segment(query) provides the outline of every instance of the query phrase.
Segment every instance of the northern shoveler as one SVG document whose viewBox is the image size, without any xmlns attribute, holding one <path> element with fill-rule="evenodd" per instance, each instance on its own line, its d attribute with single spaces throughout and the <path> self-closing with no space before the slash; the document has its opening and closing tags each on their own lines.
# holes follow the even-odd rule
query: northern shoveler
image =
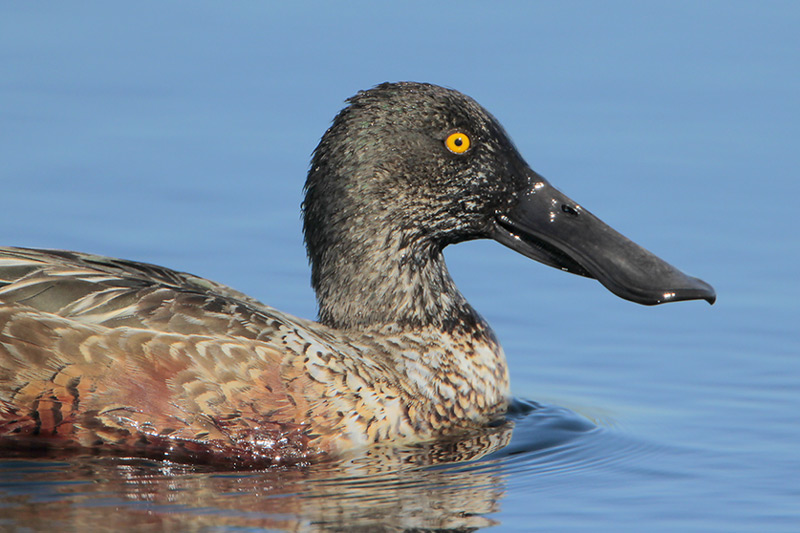
<svg viewBox="0 0 800 533">
<path fill-rule="evenodd" d="M 446 245 L 489 237 L 539 262 L 599 281 L 616 295 L 645 305 L 698 298 L 714 303 L 712 286 L 686 275 L 614 231 L 529 168 L 497 120 L 473 100 L 457 91 L 422 83 L 386 83 L 351 97 L 315 150 L 305 188 L 304 231 L 319 308 L 319 322 L 292 317 L 221 284 L 153 265 L 72 252 L 8 248 L 0 251 L 0 445 L 89 450 L 190 460 L 220 460 L 247 464 L 307 461 L 355 447 L 377 443 L 428 440 L 483 425 L 503 415 L 509 400 L 509 378 L 504 354 L 489 326 L 461 295 L 448 273 L 441 252 Z"/>
</svg>

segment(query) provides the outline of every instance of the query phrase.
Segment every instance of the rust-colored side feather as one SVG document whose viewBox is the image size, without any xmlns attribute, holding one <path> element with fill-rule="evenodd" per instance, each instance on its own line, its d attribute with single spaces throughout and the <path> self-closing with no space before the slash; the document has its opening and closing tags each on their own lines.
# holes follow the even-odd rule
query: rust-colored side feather
<svg viewBox="0 0 800 533">
<path fill-rule="evenodd" d="M 256 338 L 274 332 L 279 323 L 269 326 L 261 311 L 269 308 L 226 287 L 202 279 L 158 267 L 66 252 L 3 249 L 0 255 L 0 439 L 10 436 L 17 445 L 105 448 L 133 452 L 231 456 L 230 460 L 292 461 L 325 451 L 326 444 L 308 435 L 308 408 L 302 389 L 308 385 L 292 358 Z"/>
</svg>

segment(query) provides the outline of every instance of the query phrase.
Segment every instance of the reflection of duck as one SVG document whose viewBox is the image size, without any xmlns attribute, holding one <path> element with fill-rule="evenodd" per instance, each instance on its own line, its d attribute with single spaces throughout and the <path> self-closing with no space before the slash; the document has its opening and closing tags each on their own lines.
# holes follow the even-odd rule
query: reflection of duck
<svg viewBox="0 0 800 533">
<path fill-rule="evenodd" d="M 312 532 L 319 531 L 473 531 L 496 523 L 488 514 L 498 512 L 506 487 L 502 461 L 481 461 L 462 468 L 452 464 L 440 464 L 436 461 L 472 458 L 471 447 L 504 446 L 511 431 L 510 427 L 492 427 L 463 439 L 457 447 L 452 438 L 411 446 L 376 446 L 348 451 L 341 460 L 318 464 L 313 468 L 268 468 L 242 475 L 219 475 L 219 469 L 166 463 L 154 464 L 144 459 L 109 457 L 70 457 L 70 461 L 18 461 L 5 457 L 0 474 L 0 502 L 3 506 L 4 525 L 9 529 L 47 530 L 55 522 L 70 530 L 113 531 L 146 529 L 185 531 L 238 528 Z M 106 513 L 108 501 L 114 501 L 114 513 Z M 436 463 L 436 468 L 424 467 Z"/>
<path fill-rule="evenodd" d="M 693 299 L 715 300 L 711 286 L 685 275 L 617 233 L 562 194 L 528 167 L 496 120 L 472 100 L 458 92 L 422 83 L 384 84 L 356 95 L 336 118 L 315 151 L 306 186 L 304 230 L 320 312 L 319 324 L 288 316 L 223 285 L 156 266 L 70 252 L 5 249 L 0 256 L 0 428 L 5 444 L 92 448 L 103 451 L 249 462 L 296 461 L 375 442 L 423 440 L 483 424 L 504 412 L 508 399 L 508 377 L 504 355 L 489 327 L 458 292 L 445 267 L 441 251 L 447 244 L 490 237 L 540 262 L 598 280 L 617 295 L 644 304 Z"/>
</svg>

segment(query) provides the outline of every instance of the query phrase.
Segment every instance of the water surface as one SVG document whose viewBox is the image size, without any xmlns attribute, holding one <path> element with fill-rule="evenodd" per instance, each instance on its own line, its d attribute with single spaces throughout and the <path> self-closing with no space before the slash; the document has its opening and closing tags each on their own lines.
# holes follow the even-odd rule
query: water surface
<svg viewBox="0 0 800 533">
<path fill-rule="evenodd" d="M 533 168 L 615 228 L 682 269 L 714 284 L 720 298 L 715 306 L 694 302 L 647 308 L 617 299 L 595 282 L 548 269 L 491 242 L 464 243 L 446 251 L 448 265 L 463 292 L 495 329 L 507 352 L 514 394 L 521 402 L 507 424 L 471 438 L 401 450 L 374 450 L 311 468 L 234 472 L 126 458 L 10 456 L 0 458 L 0 529 L 160 529 L 213 531 L 473 529 L 494 526 L 496 531 L 800 531 L 800 312 L 800 241 L 796 237 L 800 125 L 800 11 L 791 1 L 756 5 L 734 2 L 560 4 L 544 3 L 379 6 L 353 5 L 168 4 L 144 2 L 132 6 L 98 3 L 79 6 L 8 4 L 0 8 L 0 243 L 7 245 L 62 248 L 153 262 L 226 283 L 280 309 L 306 318 L 316 315 L 300 230 L 299 205 L 310 153 L 347 96 L 385 80 L 411 79 L 448 85 L 472 95 L 501 120 Z"/>
</svg>

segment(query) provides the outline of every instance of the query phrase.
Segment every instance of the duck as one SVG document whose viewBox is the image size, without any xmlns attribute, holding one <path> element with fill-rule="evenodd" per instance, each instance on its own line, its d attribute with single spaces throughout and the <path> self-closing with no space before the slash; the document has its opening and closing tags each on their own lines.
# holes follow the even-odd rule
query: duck
<svg viewBox="0 0 800 533">
<path fill-rule="evenodd" d="M 716 301 L 712 286 L 686 274 L 619 234 L 531 169 L 498 121 L 473 99 L 453 89 L 417 82 L 387 82 L 357 93 L 336 116 L 313 153 L 304 189 L 303 230 L 318 307 L 317 321 L 291 316 L 222 284 L 161 266 L 77 252 L 9 247 L 0 249 L 0 448 L 142 456 L 172 460 L 252 465 L 308 464 L 362 447 L 420 443 L 487 428 L 505 415 L 510 400 L 509 373 L 504 352 L 491 328 L 458 290 L 442 258 L 445 246 L 475 239 L 492 239 L 527 257 L 559 270 L 597 280 L 616 296 L 644 305 L 691 300 Z"/>
</svg>

